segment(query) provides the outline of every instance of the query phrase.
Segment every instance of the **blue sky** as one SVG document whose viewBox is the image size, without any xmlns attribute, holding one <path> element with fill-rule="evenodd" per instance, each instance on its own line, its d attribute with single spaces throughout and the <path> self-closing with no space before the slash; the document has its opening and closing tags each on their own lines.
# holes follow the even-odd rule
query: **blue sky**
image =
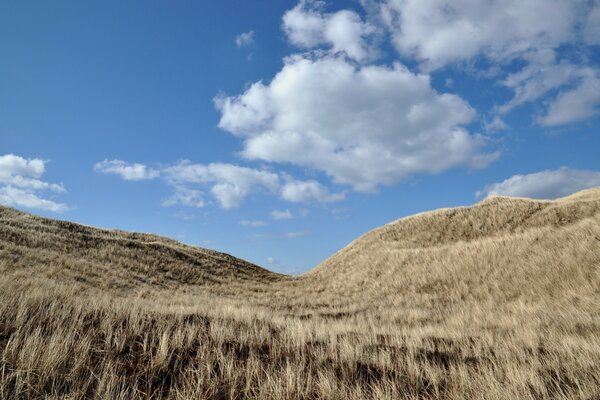
<svg viewBox="0 0 600 400">
<path fill-rule="evenodd" d="M 553 199 L 600 183 L 600 2 L 584 0 L 541 0 L 523 1 L 461 0 L 448 4 L 441 0 L 304 1 L 261 1 L 1 2 L 0 16 L 0 203 L 49 217 L 66 219 L 96 226 L 157 233 L 195 245 L 221 250 L 282 273 L 302 273 L 368 230 L 406 215 L 437 208 L 472 204 L 489 195 L 511 195 Z"/>
</svg>

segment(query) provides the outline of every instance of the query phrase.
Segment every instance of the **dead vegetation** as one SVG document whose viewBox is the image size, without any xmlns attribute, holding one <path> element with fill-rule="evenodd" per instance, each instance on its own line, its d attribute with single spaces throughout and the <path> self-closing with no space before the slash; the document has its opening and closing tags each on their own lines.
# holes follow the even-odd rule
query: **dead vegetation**
<svg viewBox="0 0 600 400">
<path fill-rule="evenodd" d="M 473 207 L 441 210 L 401 219 L 364 235 L 313 270 L 298 277 L 278 275 L 228 255 L 184 245 L 157 236 L 99 229 L 41 218 L 0 207 L 0 398 L 217 399 L 410 399 L 414 398 L 523 399 L 600 399 L 600 189 L 592 189 L 554 202 L 494 197 Z"/>
</svg>

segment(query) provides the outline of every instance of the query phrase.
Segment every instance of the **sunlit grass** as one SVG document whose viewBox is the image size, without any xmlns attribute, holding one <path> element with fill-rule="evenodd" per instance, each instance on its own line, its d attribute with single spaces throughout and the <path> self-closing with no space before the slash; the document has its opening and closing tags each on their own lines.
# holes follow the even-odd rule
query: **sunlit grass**
<svg viewBox="0 0 600 400">
<path fill-rule="evenodd" d="M 296 277 L 281 276 L 220 253 L 190 247 L 156 236 L 95 229 L 65 222 L 49 221 L 0 207 L 0 398 L 231 399 L 401 399 L 405 398 L 534 399 L 594 399 L 600 397 L 600 190 L 591 190 L 553 203 L 519 199 L 492 199 L 474 207 L 438 211 L 403 219 L 372 231 L 309 273 Z"/>
</svg>

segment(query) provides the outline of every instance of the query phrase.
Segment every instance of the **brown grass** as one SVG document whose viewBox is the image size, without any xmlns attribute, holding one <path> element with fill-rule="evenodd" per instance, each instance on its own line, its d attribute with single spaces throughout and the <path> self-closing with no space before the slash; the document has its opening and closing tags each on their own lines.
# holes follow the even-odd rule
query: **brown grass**
<svg viewBox="0 0 600 400">
<path fill-rule="evenodd" d="M 0 207 L 0 398 L 103 399 L 367 399 L 441 398 L 496 399 L 600 399 L 600 188 L 555 201 L 502 198 L 489 199 L 473 207 L 441 210 L 401 219 L 364 235 L 310 272 L 296 277 L 279 275 L 230 256 L 151 235 L 99 229 L 44 219 Z"/>
</svg>

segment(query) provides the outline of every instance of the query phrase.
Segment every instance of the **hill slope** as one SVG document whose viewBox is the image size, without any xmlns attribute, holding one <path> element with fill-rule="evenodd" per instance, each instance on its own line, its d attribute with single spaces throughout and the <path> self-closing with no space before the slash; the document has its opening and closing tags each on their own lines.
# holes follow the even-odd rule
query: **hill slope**
<svg viewBox="0 0 600 400">
<path fill-rule="evenodd" d="M 25 274 L 49 278 L 62 282 L 78 282 L 97 289 L 108 290 L 127 296 L 132 289 L 155 288 L 172 289 L 184 286 L 209 287 L 216 285 L 231 285 L 254 282 L 268 282 L 280 279 L 279 275 L 247 262 L 223 253 L 182 244 L 173 240 L 153 235 L 95 228 L 69 222 L 46 219 L 0 206 L 0 271 L 4 274 Z"/>
<path fill-rule="evenodd" d="M 520 198 L 492 197 L 474 206 L 438 210 L 400 219 L 365 234 L 308 273 L 320 281 L 332 280 L 348 289 L 361 285 L 377 285 L 379 291 L 405 289 L 417 290 L 436 287 L 435 292 L 439 294 L 468 296 L 467 289 L 471 289 L 471 295 L 489 296 L 495 290 L 494 301 L 513 296 L 526 296 L 535 292 L 544 297 L 572 283 L 579 291 L 584 288 L 594 294 L 600 287 L 600 189 L 591 189 L 556 201 L 540 201 Z M 453 282 L 466 285 L 463 289 L 447 286 Z M 525 291 L 520 289 L 531 284 Z"/>
<path fill-rule="evenodd" d="M 367 233 L 308 273 L 295 277 L 275 274 L 229 255 L 184 245 L 158 236 L 98 229 L 66 222 L 49 220 L 0 207 L 0 399 L 9 398 L 262 398 L 311 399 L 315 398 L 384 399 L 419 398 L 557 398 L 590 399 L 600 396 L 600 189 L 592 189 L 555 201 L 494 197 L 471 207 L 438 210 L 401 219 Z"/>
</svg>

